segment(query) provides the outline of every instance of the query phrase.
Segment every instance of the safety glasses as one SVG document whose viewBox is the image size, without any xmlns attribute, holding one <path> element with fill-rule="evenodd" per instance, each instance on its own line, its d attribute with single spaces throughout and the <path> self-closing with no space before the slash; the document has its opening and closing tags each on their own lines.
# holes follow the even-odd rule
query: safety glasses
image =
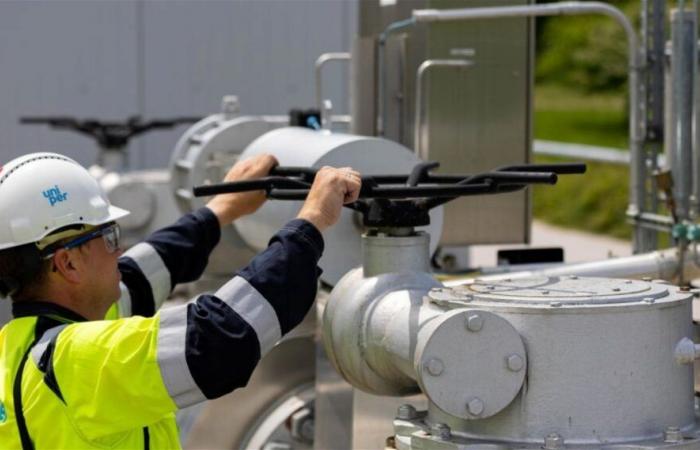
<svg viewBox="0 0 700 450">
<path fill-rule="evenodd" d="M 108 253 L 114 253 L 119 249 L 120 237 L 120 228 L 118 224 L 114 223 L 105 227 L 99 228 L 76 238 L 64 244 L 61 248 L 70 249 L 78 247 L 93 239 L 102 236 Z"/>
<path fill-rule="evenodd" d="M 46 260 L 55 254 L 58 249 L 71 249 L 76 248 L 86 243 L 95 238 L 102 237 L 107 251 L 109 254 L 116 252 L 120 247 L 120 239 L 121 233 L 119 225 L 115 223 L 114 223 L 101 227 L 73 239 L 62 245 L 50 249 L 48 253 L 43 256 Z"/>
</svg>

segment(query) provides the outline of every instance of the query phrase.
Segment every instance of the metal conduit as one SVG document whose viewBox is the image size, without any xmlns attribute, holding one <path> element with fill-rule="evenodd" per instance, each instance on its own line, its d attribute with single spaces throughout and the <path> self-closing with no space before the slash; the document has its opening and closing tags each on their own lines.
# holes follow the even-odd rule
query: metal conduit
<svg viewBox="0 0 700 450">
<path fill-rule="evenodd" d="M 437 10 L 433 9 L 421 10 L 414 10 L 412 16 L 416 23 L 442 22 L 517 17 L 528 17 L 566 15 L 599 14 L 609 16 L 622 26 L 626 34 L 628 46 L 629 82 L 629 114 L 631 170 L 630 183 L 630 201 L 627 214 L 633 218 L 639 218 L 644 211 L 649 196 L 645 182 L 646 178 L 646 162 L 642 152 L 643 137 L 640 119 L 639 102 L 641 88 L 640 79 L 642 65 L 638 49 L 637 36 L 630 21 L 619 9 L 601 2 L 561 2 L 551 4 L 520 6 L 472 8 Z M 647 232 L 642 221 L 637 221 L 635 226 L 634 251 L 646 250 L 645 234 Z"/>
<path fill-rule="evenodd" d="M 316 104 L 319 111 L 324 111 L 322 88 L 322 69 L 327 63 L 335 61 L 351 61 L 351 54 L 346 52 L 332 52 L 330 53 L 325 53 L 319 56 L 314 65 L 315 75 L 315 86 Z M 340 120 L 344 123 L 349 123 L 349 115 L 342 115 L 344 116 L 339 116 L 347 120 Z M 337 117 L 334 117 L 330 119 L 332 121 Z"/>
</svg>

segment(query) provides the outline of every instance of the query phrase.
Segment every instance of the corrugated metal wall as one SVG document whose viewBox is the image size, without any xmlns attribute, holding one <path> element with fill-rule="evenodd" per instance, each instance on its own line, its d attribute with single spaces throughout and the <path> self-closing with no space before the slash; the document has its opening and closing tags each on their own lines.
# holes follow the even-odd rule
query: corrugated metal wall
<svg viewBox="0 0 700 450">
<path fill-rule="evenodd" d="M 0 163 L 24 153 L 43 150 L 59 151 L 90 165 L 95 159 L 94 141 L 68 132 L 50 130 L 45 126 L 20 126 L 17 119 L 23 115 L 65 115 L 121 120 L 136 113 L 148 118 L 188 115 L 205 115 L 218 110 L 221 95 L 238 94 L 244 113 L 285 114 L 291 107 L 311 107 L 314 103 L 313 62 L 322 52 L 347 51 L 356 27 L 356 0 L 128 1 L 6 1 L 0 3 Z M 177 138 L 185 130 L 184 126 L 172 131 L 158 131 L 134 141 L 130 147 L 132 167 L 161 167 L 166 165 Z M 334 101 L 336 112 L 347 111 L 347 66 L 330 65 L 324 80 L 324 89 Z"/>
<path fill-rule="evenodd" d="M 54 131 L 45 126 L 18 125 L 19 117 L 29 115 L 62 115 L 120 120 L 137 113 L 146 118 L 203 115 L 218 111 L 221 95 L 238 94 L 244 113 L 285 114 L 291 107 L 310 107 L 314 105 L 313 63 L 322 52 L 348 51 L 356 26 L 356 0 L 135 1 L 123 0 L 99 1 L 16 1 L 2 0 L 0 4 L 0 164 L 22 154 L 37 151 L 54 151 L 67 154 L 87 166 L 95 161 L 95 142 L 67 131 Z M 133 141 L 129 149 L 132 166 L 136 168 L 166 167 L 175 142 L 187 127 L 182 126 L 172 131 L 158 131 Z M 331 97 L 338 112 L 347 112 L 347 66 L 330 65 L 324 73 L 324 91 Z M 0 302 L 0 325 L 9 317 L 9 302 Z"/>
</svg>

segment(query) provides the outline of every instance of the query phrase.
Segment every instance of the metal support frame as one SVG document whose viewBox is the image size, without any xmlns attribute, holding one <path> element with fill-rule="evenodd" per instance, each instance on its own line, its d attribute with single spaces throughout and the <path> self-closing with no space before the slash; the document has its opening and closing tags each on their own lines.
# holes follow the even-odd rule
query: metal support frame
<svg viewBox="0 0 700 450">
<path fill-rule="evenodd" d="M 423 62 L 417 70 L 416 83 L 415 113 L 414 128 L 414 149 L 416 156 L 426 161 L 428 160 L 427 146 L 423 142 L 423 131 L 424 125 L 423 120 L 425 115 L 424 112 L 426 102 L 423 93 L 424 85 L 423 81 L 426 73 L 430 68 L 441 67 L 464 69 L 474 64 L 470 61 L 457 59 L 449 59 L 445 60 L 439 59 L 431 59 Z"/>
<path fill-rule="evenodd" d="M 385 89 L 386 83 L 386 76 L 384 67 L 385 63 L 385 49 L 387 40 L 394 34 L 400 31 L 414 26 L 416 22 L 413 18 L 391 23 L 379 36 L 379 45 L 377 59 L 378 82 L 377 97 L 378 102 L 377 107 L 377 122 L 376 127 L 378 136 L 383 136 L 385 131 L 386 119 L 386 110 L 387 110 Z"/>
<path fill-rule="evenodd" d="M 647 160 L 642 151 L 644 139 L 642 127 L 640 101 L 642 92 L 641 73 L 644 65 L 639 52 L 637 35 L 630 21 L 619 9 L 601 2 L 562 2 L 549 4 L 505 7 L 492 7 L 438 10 L 432 9 L 413 11 L 413 19 L 418 23 L 458 21 L 515 17 L 527 17 L 594 14 L 601 14 L 613 18 L 625 31 L 628 45 L 629 117 L 631 167 L 630 182 L 630 200 L 627 215 L 635 221 L 634 246 L 635 252 L 649 250 L 652 232 L 646 227 L 642 218 L 643 213 L 648 212 L 652 190 L 647 184 Z"/>
</svg>

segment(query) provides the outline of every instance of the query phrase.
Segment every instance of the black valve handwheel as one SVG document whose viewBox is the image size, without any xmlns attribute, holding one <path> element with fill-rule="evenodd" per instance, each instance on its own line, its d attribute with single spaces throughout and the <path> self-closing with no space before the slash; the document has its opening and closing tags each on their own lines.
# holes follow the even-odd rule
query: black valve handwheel
<svg viewBox="0 0 700 450">
<path fill-rule="evenodd" d="M 431 174 L 431 170 L 440 166 L 435 161 L 417 164 L 409 175 L 364 175 L 358 201 L 344 206 L 362 213 L 365 226 L 420 226 L 429 224 L 429 210 L 459 197 L 513 192 L 523 189 L 531 184 L 556 184 L 559 175 L 585 173 L 586 164 L 578 163 L 504 166 L 488 172 L 472 174 Z M 264 190 L 269 198 L 281 200 L 304 200 L 308 194 L 318 169 L 301 167 L 274 167 L 268 177 L 258 179 L 199 186 L 192 188 L 195 197 L 256 190 Z"/>
</svg>

